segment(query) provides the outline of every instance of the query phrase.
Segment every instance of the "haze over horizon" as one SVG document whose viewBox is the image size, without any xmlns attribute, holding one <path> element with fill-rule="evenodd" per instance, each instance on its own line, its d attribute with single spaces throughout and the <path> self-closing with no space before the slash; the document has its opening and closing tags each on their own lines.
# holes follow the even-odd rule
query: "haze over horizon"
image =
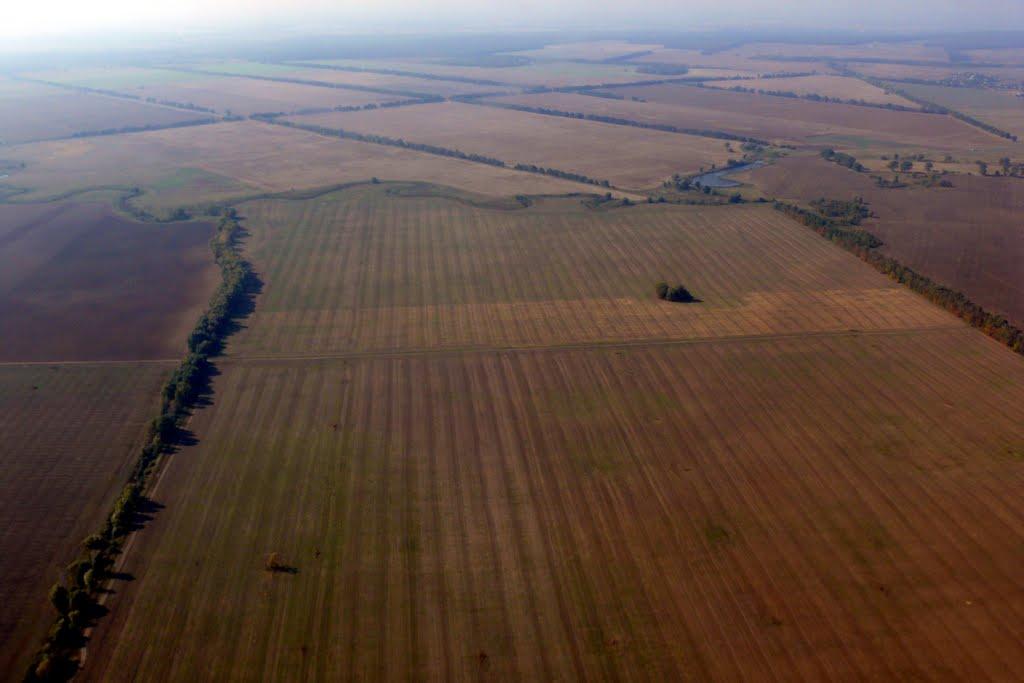
<svg viewBox="0 0 1024 683">
<path fill-rule="evenodd" d="M 841 1 L 794 0 L 783 5 L 765 0 L 738 0 L 723 7 L 688 1 L 646 0 L 626 5 L 605 0 L 563 0 L 557 3 L 535 0 L 502 3 L 467 0 L 446 0 L 426 4 L 409 0 L 381 0 L 370 5 L 353 1 L 299 0 L 284 5 L 276 0 L 185 0 L 173 3 L 139 3 L 126 0 L 100 0 L 88 4 L 67 0 L 53 0 L 48 2 L 24 3 L 7 8 L 0 36 L 24 47 L 39 38 L 80 37 L 99 34 L 170 33 L 211 30 L 221 33 L 259 29 L 264 34 L 281 34 L 315 30 L 345 33 L 384 31 L 426 31 L 433 32 L 478 30 L 654 28 L 672 30 L 742 27 L 781 29 L 821 29 L 902 33 L 1024 29 L 1024 3 L 1008 0 L 987 0 L 968 4 L 954 0 L 894 2 L 867 0 L 854 6 Z"/>
</svg>

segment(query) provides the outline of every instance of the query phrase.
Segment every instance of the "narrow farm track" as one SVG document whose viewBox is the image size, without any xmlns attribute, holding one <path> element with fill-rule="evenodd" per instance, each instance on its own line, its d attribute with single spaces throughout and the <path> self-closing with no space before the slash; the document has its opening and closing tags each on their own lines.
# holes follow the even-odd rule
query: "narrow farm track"
<svg viewBox="0 0 1024 683">
<path fill-rule="evenodd" d="M 84 680 L 483 680 L 747 680 L 1012 679 L 1024 661 L 1014 625 L 1024 619 L 1024 507 L 1018 494 L 1024 484 L 1024 362 L 998 344 L 887 280 L 809 231 L 763 208 L 651 207 L 595 213 L 570 202 L 546 201 L 520 212 L 477 209 L 442 199 L 396 199 L 372 188 L 305 202 L 258 202 L 244 207 L 251 257 L 266 285 L 256 308 L 219 362 L 212 406 L 197 412 L 191 425 L 199 440 L 168 462 L 157 497 L 166 507 L 140 535 L 124 567 L 136 580 L 118 586 L 90 647 Z M 651 302 L 657 279 L 682 279 L 703 301 L 691 307 Z M 296 572 L 267 573 L 263 561 L 274 551 Z"/>
</svg>

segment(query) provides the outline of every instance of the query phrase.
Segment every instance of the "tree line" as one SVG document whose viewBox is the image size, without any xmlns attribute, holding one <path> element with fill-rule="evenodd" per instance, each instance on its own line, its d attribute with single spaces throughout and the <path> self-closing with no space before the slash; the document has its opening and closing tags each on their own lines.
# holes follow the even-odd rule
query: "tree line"
<svg viewBox="0 0 1024 683">
<path fill-rule="evenodd" d="M 191 73 L 228 77 L 232 77 L 304 85 L 315 87 L 366 92 L 419 99 L 424 102 L 442 102 L 444 98 L 436 95 L 412 91 L 381 88 L 351 84 L 343 84 L 291 77 L 233 73 L 199 69 L 182 68 L 179 70 Z"/>
<path fill-rule="evenodd" d="M 822 158 L 850 169 L 859 172 L 866 172 L 868 169 L 858 162 L 856 158 L 846 153 L 838 152 L 831 148 L 826 148 L 821 151 Z"/>
<path fill-rule="evenodd" d="M 970 300 L 966 294 L 940 284 L 893 258 L 880 253 L 878 249 L 883 243 L 879 238 L 864 230 L 784 202 L 776 201 L 774 207 L 858 256 L 877 270 L 899 283 L 924 296 L 933 303 L 956 315 L 974 327 L 1007 346 L 1016 353 L 1024 355 L 1024 331 L 1008 321 L 1005 316 L 987 310 Z"/>
<path fill-rule="evenodd" d="M 238 251 L 237 242 L 241 228 L 234 210 L 228 210 L 211 241 L 211 248 L 222 278 L 207 307 L 188 338 L 186 356 L 161 390 L 160 413 L 149 424 L 144 441 L 128 480 L 115 501 L 101 529 L 84 540 L 80 557 L 66 568 L 64 580 L 51 587 L 49 598 L 56 614 L 54 623 L 24 678 L 28 682 L 69 680 L 77 670 L 76 655 L 84 643 L 84 632 L 98 617 L 97 598 L 127 537 L 133 530 L 137 516 L 146 503 L 145 495 L 161 457 L 173 447 L 182 422 L 205 387 L 211 370 L 210 359 L 219 353 L 236 317 L 241 311 L 255 281 L 251 268 Z"/>
<path fill-rule="evenodd" d="M 429 144 L 412 142 L 403 139 L 373 134 L 366 134 L 285 120 L 265 119 L 269 123 L 300 129 L 322 135 L 396 147 L 504 168 L 511 168 L 520 171 L 551 176 L 604 187 L 611 187 L 610 181 L 595 179 L 581 174 L 528 164 L 518 163 L 514 165 L 497 158 Z"/>
<path fill-rule="evenodd" d="M 263 112 L 252 114 L 249 118 L 267 121 L 286 116 L 303 116 L 338 112 L 343 113 L 394 108 L 427 103 L 420 99 L 406 99 L 389 102 L 379 103 L 370 103 L 362 105 L 341 105 L 333 107 L 320 107 L 306 108 L 288 112 Z"/>
<path fill-rule="evenodd" d="M 895 88 L 881 80 L 861 74 L 854 74 L 859 78 L 870 84 L 900 96 L 919 105 L 925 113 L 935 113 L 948 115 L 980 129 L 1000 137 L 1014 141 L 1018 140 L 1017 136 L 969 115 L 921 98 L 901 89 Z"/>
<path fill-rule="evenodd" d="M 543 107 L 536 107 L 519 104 L 503 102 L 474 102 L 481 106 L 488 106 L 544 115 L 586 120 L 617 125 L 628 126 L 665 132 L 698 136 L 726 140 L 752 143 L 763 146 L 770 146 L 769 142 L 759 139 L 715 130 L 682 128 L 668 124 L 650 123 L 615 117 L 577 112 L 571 112 Z"/>
<path fill-rule="evenodd" d="M 884 103 L 867 101 L 862 99 L 842 98 L 825 96 L 815 93 L 808 93 L 802 94 L 792 91 L 759 89 L 740 86 L 733 86 L 728 88 L 717 88 L 727 91 L 754 94 L 824 103 L 829 103 L 876 108 L 894 111 L 900 111 L 918 113 L 944 113 L 921 108 L 910 107 L 893 103 Z M 702 84 L 696 84 L 700 87 L 709 87 Z"/>
</svg>

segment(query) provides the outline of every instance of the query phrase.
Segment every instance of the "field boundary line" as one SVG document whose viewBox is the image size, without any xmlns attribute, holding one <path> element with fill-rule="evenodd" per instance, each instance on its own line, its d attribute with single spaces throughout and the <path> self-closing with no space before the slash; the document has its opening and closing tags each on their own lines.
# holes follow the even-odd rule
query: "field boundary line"
<svg viewBox="0 0 1024 683">
<path fill-rule="evenodd" d="M 241 364 L 248 363 L 364 359 L 399 358 L 434 356 L 442 357 L 470 354 L 499 354 L 583 350 L 610 350 L 635 348 L 724 344 L 750 342 L 769 342 L 779 340 L 822 339 L 865 336 L 872 337 L 901 336 L 963 332 L 971 331 L 970 325 L 962 324 L 925 327 L 891 328 L 872 330 L 849 329 L 770 334 L 734 335 L 680 339 L 662 339 L 652 338 L 604 342 L 598 341 L 545 345 L 487 346 L 475 346 L 397 349 L 338 352 L 334 353 L 224 356 L 217 360 L 222 364 Z"/>
<path fill-rule="evenodd" d="M 113 365 L 162 364 L 176 364 L 181 362 L 180 359 L 137 359 L 115 360 L 55 360 L 33 361 L 0 361 L 0 367 L 43 366 L 55 365 L 68 366 Z"/>
</svg>

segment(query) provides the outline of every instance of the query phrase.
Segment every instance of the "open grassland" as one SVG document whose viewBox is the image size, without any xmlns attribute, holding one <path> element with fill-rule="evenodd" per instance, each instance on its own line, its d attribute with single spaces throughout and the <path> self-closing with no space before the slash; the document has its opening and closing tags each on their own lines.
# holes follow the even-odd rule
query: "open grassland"
<svg viewBox="0 0 1024 683">
<path fill-rule="evenodd" d="M 721 140 L 584 121 L 468 104 L 446 102 L 384 111 L 336 112 L 291 118 L 300 123 L 404 139 L 492 157 L 505 161 L 553 168 L 611 182 L 615 187 L 634 188 L 655 188 L 675 173 L 692 173 L 701 168 L 724 164 L 730 155 Z"/>
<path fill-rule="evenodd" d="M 1020 137 L 1024 137 L 1024 97 L 1020 97 L 1014 92 L 985 89 L 950 87 L 903 83 L 895 85 L 911 95 L 968 115 Z"/>
<path fill-rule="evenodd" d="M 548 200 L 525 210 L 497 211 L 430 197 L 387 199 L 380 190 L 359 190 L 325 197 L 316 203 L 270 200 L 245 205 L 251 257 L 266 286 L 248 333 L 233 344 L 241 355 L 315 355 L 445 347 L 451 349 L 701 338 L 833 331 L 948 326 L 951 320 L 936 308 L 918 306 L 914 295 L 876 276 L 874 272 L 768 207 L 679 207 L 648 205 L 609 211 L 584 210 L 576 200 Z M 654 283 L 679 278 L 704 301 L 698 306 L 668 306 L 654 297 Z"/>
<path fill-rule="evenodd" d="M 266 285 L 246 328 L 233 339 L 214 386 L 215 402 L 191 422 L 200 443 L 174 456 L 152 496 L 165 507 L 140 536 L 124 567 L 137 580 L 116 586 L 109 618 L 90 643 L 83 679 L 477 680 L 1012 678 L 1024 660 L 1024 649 L 1012 626 L 1024 616 L 1022 474 L 1024 363 L 1015 355 L 891 283 L 809 231 L 762 208 L 646 207 L 600 212 L 553 200 L 517 211 L 486 210 L 438 198 L 390 198 L 382 188 L 347 192 L 310 202 L 263 201 L 244 205 L 250 255 Z M 704 302 L 689 307 L 654 301 L 651 283 L 662 278 L 683 279 Z M 495 322 L 507 305 L 537 312 L 534 334 L 510 341 Z M 460 327 L 444 324 L 439 311 L 472 304 Z M 265 571 L 270 552 L 289 570 Z M 373 338 L 382 320 L 395 332 Z M 475 349 L 451 347 L 460 334 Z"/>
<path fill-rule="evenodd" d="M 543 60 L 582 60 L 597 61 L 621 58 L 638 53 L 657 49 L 662 47 L 658 44 L 638 43 L 621 40 L 599 40 L 595 41 L 570 42 L 547 45 L 539 49 L 519 51 L 510 54 Z"/>
<path fill-rule="evenodd" d="M 707 86 L 724 89 L 739 87 L 757 90 L 787 92 L 802 96 L 815 95 L 838 100 L 853 100 L 876 104 L 890 104 L 914 108 L 918 105 L 900 96 L 888 93 L 882 89 L 856 78 L 844 76 L 820 74 L 819 75 L 784 78 L 746 79 L 722 81 L 708 81 Z"/>
<path fill-rule="evenodd" d="M 977 303 L 1011 317 L 1018 325 L 1024 323 L 1024 231 L 1020 218 L 1024 209 L 1024 183 L 1020 179 L 957 175 L 952 177 L 954 188 L 927 188 L 916 186 L 899 189 L 880 189 L 864 174 L 858 174 L 816 157 L 796 157 L 747 173 L 746 178 L 770 196 L 807 202 L 819 197 L 851 199 L 855 196 L 862 196 L 879 217 L 866 223 L 866 228 L 886 242 L 884 250 L 901 261 L 940 282 L 965 293 Z"/>
<path fill-rule="evenodd" d="M 63 567 L 76 557 L 78 544 L 98 527 L 125 478 L 133 460 L 133 448 L 143 436 L 143 427 L 155 411 L 159 386 L 174 365 L 156 363 L 136 364 L 29 365 L 0 364 L 0 584 L 0 678 L 18 681 L 54 619 L 54 613 L 46 599 L 47 590 L 61 577 Z M 8 334 L 6 317 L 3 333 Z"/>
<path fill-rule="evenodd" d="M 999 139 L 948 116 L 886 110 L 852 105 L 810 102 L 805 100 L 725 91 L 681 85 L 616 88 L 615 93 L 629 98 L 636 97 L 644 101 L 615 100 L 568 93 L 526 94 L 494 98 L 498 102 L 625 119 L 648 124 L 670 125 L 682 129 L 711 129 L 789 144 L 822 146 L 835 144 L 834 139 L 841 138 L 849 145 L 896 144 L 961 150 L 976 147 L 1000 145 Z"/>
<path fill-rule="evenodd" d="M 24 163 L 26 168 L 13 168 L 0 184 L 27 190 L 19 199 L 38 199 L 85 188 L 116 185 L 141 187 L 147 192 L 136 202 L 157 211 L 168 211 L 178 206 L 214 202 L 264 193 L 309 189 L 379 178 L 386 180 L 411 180 L 430 178 L 465 191 L 489 196 L 581 192 L 594 192 L 594 187 L 552 177 L 531 174 L 397 148 L 330 138 L 290 128 L 253 121 L 246 121 L 136 134 L 16 146 L 0 150 L 0 162 Z"/>
<path fill-rule="evenodd" d="M 21 81 L 0 79 L 0 147 L 26 142 L 68 137 L 77 134 L 144 126 L 162 127 L 205 118 L 202 114 L 94 94 L 74 92 L 59 88 Z"/>
<path fill-rule="evenodd" d="M 169 226 L 141 223 L 118 216 L 105 204 L 71 202 L 56 204 L 0 205 L 0 313 L 0 361 L 45 361 L 175 359 L 183 352 L 185 339 L 219 279 L 207 243 L 213 231 L 208 223 L 177 223 Z"/>
<path fill-rule="evenodd" d="M 142 98 L 246 116 L 258 113 L 294 112 L 304 109 L 377 104 L 398 99 L 394 96 L 376 93 L 281 82 L 262 81 L 238 77 L 212 75 L 165 69 L 146 69 L 127 67 L 114 67 L 107 69 L 89 69 L 46 72 L 34 76 L 44 80 L 119 92 Z"/>
<path fill-rule="evenodd" d="M 395 71 L 411 73 L 426 73 L 434 76 L 449 77 L 525 87 L 558 87 L 632 82 L 650 80 L 652 76 L 636 72 L 635 66 L 627 65 L 568 62 L 536 63 L 522 66 L 500 67 L 472 66 L 461 66 L 429 61 L 371 60 L 318 60 L 311 62 L 324 65 Z"/>
<path fill-rule="evenodd" d="M 365 71 L 353 71 L 334 68 L 320 68 L 299 65 L 232 61 L 199 64 L 197 69 L 248 76 L 276 78 L 289 78 L 347 86 L 374 88 L 410 94 L 415 93 L 445 97 L 500 91 L 506 89 L 500 86 L 387 74 Z"/>
</svg>

